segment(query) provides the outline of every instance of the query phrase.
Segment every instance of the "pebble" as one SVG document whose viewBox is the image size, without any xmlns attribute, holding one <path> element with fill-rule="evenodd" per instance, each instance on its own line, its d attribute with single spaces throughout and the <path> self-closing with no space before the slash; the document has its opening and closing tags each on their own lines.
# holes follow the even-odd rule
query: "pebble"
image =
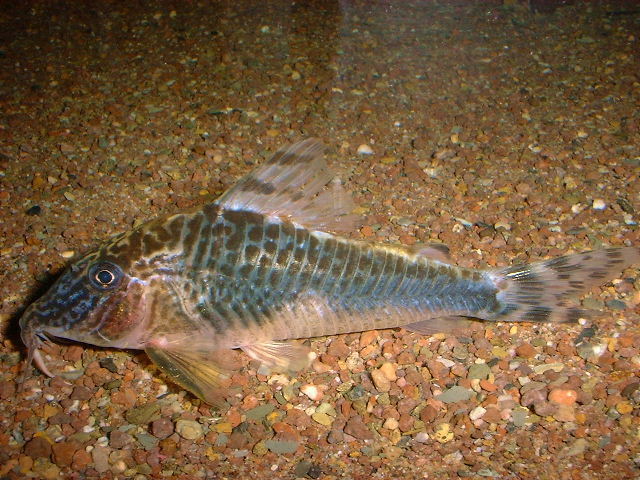
<svg viewBox="0 0 640 480">
<path fill-rule="evenodd" d="M 152 422 L 151 427 L 151 431 L 154 436 L 160 439 L 168 438 L 174 431 L 174 425 L 172 421 L 167 418 L 161 418 Z"/>
<path fill-rule="evenodd" d="M 383 452 L 384 456 L 390 460 L 395 460 L 399 458 L 404 452 L 405 451 L 401 448 L 397 446 L 393 445 L 389 445 L 389 446 L 384 447 Z"/>
<path fill-rule="evenodd" d="M 383 372 L 379 369 L 376 369 L 371 372 L 371 376 L 375 387 L 379 392 L 388 392 L 391 388 L 391 382 Z"/>
<path fill-rule="evenodd" d="M 145 432 L 140 432 L 135 435 L 137 440 L 142 446 L 146 450 L 150 450 L 154 448 L 158 445 L 159 441 L 157 438 Z"/>
<path fill-rule="evenodd" d="M 333 423 L 334 419 L 334 418 L 327 414 L 328 413 L 318 412 L 317 411 L 311 415 L 312 419 L 316 422 L 320 424 L 325 426 L 329 426 Z"/>
<path fill-rule="evenodd" d="M 89 400 L 92 396 L 92 391 L 86 387 L 82 386 L 75 386 L 69 398 L 73 400 Z"/>
<path fill-rule="evenodd" d="M 122 448 L 132 442 L 133 438 L 128 433 L 118 430 L 113 430 L 109 436 L 109 445 L 113 448 L 118 449 Z"/>
<path fill-rule="evenodd" d="M 137 425 L 145 425 L 159 418 L 160 418 L 160 409 L 157 402 L 152 402 L 130 409 L 125 413 L 125 417 L 128 422 Z"/>
<path fill-rule="evenodd" d="M 373 439 L 373 435 L 367 426 L 363 421 L 361 416 L 355 415 L 348 420 L 344 428 L 344 432 L 352 436 L 357 439 L 362 440 L 369 440 Z"/>
<path fill-rule="evenodd" d="M 93 463 L 93 468 L 99 473 L 106 473 L 109 469 L 109 457 L 110 449 L 106 447 L 100 446 L 95 446 L 91 452 L 91 455 Z"/>
<path fill-rule="evenodd" d="M 616 299 L 613 299 L 606 302 L 607 307 L 614 310 L 625 310 L 627 307 L 626 303 L 620 300 Z"/>
<path fill-rule="evenodd" d="M 175 428 L 176 432 L 182 437 L 188 440 L 194 440 L 198 439 L 203 436 L 203 428 L 201 424 L 195 421 L 191 420 L 179 419 L 176 423 Z"/>
<path fill-rule="evenodd" d="M 72 463 L 74 454 L 80 447 L 79 443 L 72 441 L 62 441 L 52 445 L 53 457 L 56 464 L 60 466 L 70 466 Z"/>
<path fill-rule="evenodd" d="M 266 417 L 270 413 L 275 409 L 275 406 L 271 404 L 263 404 L 249 410 L 245 414 L 247 419 L 250 420 L 260 421 Z"/>
<path fill-rule="evenodd" d="M 398 428 L 399 426 L 399 421 L 392 417 L 388 417 L 383 424 L 383 427 L 388 429 L 390 430 L 394 430 Z"/>
<path fill-rule="evenodd" d="M 53 464 L 47 459 L 39 458 L 34 461 L 33 468 L 33 472 L 36 474 L 38 478 L 45 480 L 53 480 L 59 478 L 60 469 L 57 465 Z"/>
<path fill-rule="evenodd" d="M 623 401 L 616 404 L 615 407 L 618 412 L 623 415 L 628 414 L 632 412 L 634 408 L 632 404 L 627 401 Z"/>
<path fill-rule="evenodd" d="M 306 384 L 300 387 L 300 392 L 302 393 L 312 400 L 318 400 L 323 397 L 322 396 L 322 392 L 318 389 L 318 387 L 312 384 Z"/>
<path fill-rule="evenodd" d="M 516 348 L 515 351 L 518 357 L 529 359 L 529 358 L 533 358 L 536 354 L 537 353 L 534 347 L 528 343 L 523 343 Z"/>
<path fill-rule="evenodd" d="M 396 368 L 395 368 L 393 364 L 389 362 L 386 362 L 381 365 L 379 369 L 385 376 L 388 380 L 393 382 L 397 380 Z"/>
<path fill-rule="evenodd" d="M 529 410 L 523 407 L 519 407 L 514 409 L 512 413 L 512 420 L 513 424 L 517 427 L 522 427 L 525 425 L 529 415 Z"/>
<path fill-rule="evenodd" d="M 371 344 L 377 339 L 378 335 L 378 331 L 376 330 L 370 330 L 361 333 L 359 341 L 359 348 L 361 349 Z"/>
<path fill-rule="evenodd" d="M 454 439 L 454 434 L 451 430 L 451 425 L 448 423 L 441 423 L 436 429 L 434 433 L 434 438 L 440 443 L 447 443 Z"/>
<path fill-rule="evenodd" d="M 469 400 L 473 395 L 473 391 L 457 385 L 446 390 L 434 398 L 441 401 L 446 404 Z"/>
<path fill-rule="evenodd" d="M 578 438 L 572 445 L 566 448 L 563 452 L 563 456 L 568 457 L 582 455 L 585 451 L 588 446 L 588 441 L 583 438 Z"/>
<path fill-rule="evenodd" d="M 363 155 L 372 155 L 374 152 L 372 148 L 369 145 L 365 144 L 361 144 L 357 149 L 357 153 Z"/>
<path fill-rule="evenodd" d="M 52 449 L 50 441 L 46 439 L 41 436 L 37 436 L 32 439 L 25 444 L 24 449 L 24 453 L 30 457 L 35 458 L 49 458 L 51 454 Z"/>
<path fill-rule="evenodd" d="M 561 405 L 572 405 L 576 402 L 578 395 L 576 391 L 571 389 L 553 388 L 549 394 L 548 398 L 550 402 L 555 403 Z"/>
<path fill-rule="evenodd" d="M 269 439 L 264 442 L 265 447 L 270 451 L 276 454 L 282 454 L 295 453 L 299 445 L 299 441 L 283 440 L 277 440 Z"/>
<path fill-rule="evenodd" d="M 593 201 L 592 208 L 596 210 L 605 210 L 607 205 L 606 204 L 603 199 L 594 199 Z"/>
<path fill-rule="evenodd" d="M 33 216 L 35 216 L 40 215 L 42 211 L 42 208 L 38 205 L 34 205 L 24 212 L 28 215 Z"/>
<path fill-rule="evenodd" d="M 561 422 L 571 422 L 575 421 L 575 409 L 573 405 L 560 404 L 557 409 L 553 414 L 553 418 Z"/>
<path fill-rule="evenodd" d="M 473 421 L 480 419 L 485 414 L 487 410 L 481 406 L 478 406 L 471 411 L 469 415 L 470 419 Z"/>
<path fill-rule="evenodd" d="M 419 432 L 415 435 L 414 439 L 416 442 L 421 443 L 426 443 L 428 442 L 430 438 L 427 432 Z"/>
<path fill-rule="evenodd" d="M 489 367 L 486 363 L 477 363 L 479 364 L 474 364 L 469 367 L 467 377 L 471 379 L 487 380 L 491 373 L 491 369 Z"/>
</svg>

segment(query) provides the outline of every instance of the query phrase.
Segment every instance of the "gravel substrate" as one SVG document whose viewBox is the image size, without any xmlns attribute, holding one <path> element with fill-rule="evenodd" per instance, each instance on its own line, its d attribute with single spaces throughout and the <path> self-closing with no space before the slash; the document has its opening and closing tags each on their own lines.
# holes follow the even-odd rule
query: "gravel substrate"
<svg viewBox="0 0 640 480">
<path fill-rule="evenodd" d="M 0 478 L 104 478 L 399 479 L 430 478 L 571 479 L 640 478 L 640 275 L 637 267 L 582 299 L 584 306 L 602 311 L 592 322 L 577 325 L 483 324 L 461 336 L 442 334 L 427 337 L 396 329 L 307 340 L 318 356 L 311 367 L 295 377 L 265 372 L 243 355 L 244 368 L 234 378 L 223 408 L 209 407 L 163 378 L 144 354 L 59 343 L 47 352 L 48 364 L 60 375 L 50 380 L 35 369 L 20 389 L 17 382 L 26 358 L 17 327 L 20 314 L 72 260 L 109 237 L 151 217 L 208 202 L 282 145 L 314 135 L 328 145 L 328 160 L 352 191 L 366 222 L 351 238 L 406 244 L 434 241 L 447 243 L 457 264 L 471 267 L 502 266 L 601 247 L 640 243 L 640 9 L 637 2 L 576 2 L 556 8 L 553 1 L 326 2 L 143 1 L 4 2 L 0 15 Z"/>
</svg>

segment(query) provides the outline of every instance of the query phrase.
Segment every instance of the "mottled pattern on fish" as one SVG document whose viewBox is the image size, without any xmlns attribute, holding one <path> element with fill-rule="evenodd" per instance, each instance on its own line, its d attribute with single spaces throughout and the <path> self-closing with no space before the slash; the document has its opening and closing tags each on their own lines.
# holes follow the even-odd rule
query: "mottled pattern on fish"
<svg viewBox="0 0 640 480">
<path fill-rule="evenodd" d="M 488 315 L 501 309 L 495 298 L 496 288 L 481 272 L 453 267 L 398 248 L 393 249 L 335 237 L 321 232 L 314 232 L 295 224 L 248 211 L 209 209 L 166 219 L 166 229 L 155 228 L 158 239 L 171 230 L 182 233 L 166 248 L 148 234 L 135 234 L 128 239 L 130 248 L 145 255 L 129 266 L 140 280 L 162 275 L 164 281 L 171 279 L 173 293 L 179 296 L 190 313 L 210 323 L 218 339 L 245 333 L 251 338 L 260 335 L 267 339 L 301 338 L 378 328 L 390 328 L 440 314 Z M 126 263 L 116 256 L 120 246 L 106 249 L 105 257 L 119 264 Z M 292 321 L 303 308 L 310 314 Z M 161 285 L 158 295 L 166 295 L 166 289 Z M 362 315 L 367 309 L 380 315 Z"/>
<path fill-rule="evenodd" d="M 321 231 L 353 228 L 352 204 L 340 185 L 332 182 L 322 158 L 320 144 L 310 139 L 278 152 L 273 158 L 244 178 L 217 201 L 195 210 L 157 219 L 115 238 L 71 267 L 42 299 L 32 305 L 21 319 L 22 335 L 36 363 L 48 374 L 36 347 L 47 334 L 117 348 L 144 348 L 154 362 L 176 381 L 206 400 L 229 371 L 224 358 L 228 349 L 240 347 L 250 355 L 272 366 L 287 368 L 304 365 L 306 348 L 276 341 L 402 326 L 425 334 L 466 324 L 461 316 L 488 320 L 572 322 L 587 313 L 567 302 L 567 297 L 602 283 L 640 259 L 640 251 L 634 247 L 610 249 L 562 257 L 529 265 L 487 270 L 466 269 L 446 263 L 442 247 L 430 246 L 411 248 L 350 240 Z"/>
</svg>

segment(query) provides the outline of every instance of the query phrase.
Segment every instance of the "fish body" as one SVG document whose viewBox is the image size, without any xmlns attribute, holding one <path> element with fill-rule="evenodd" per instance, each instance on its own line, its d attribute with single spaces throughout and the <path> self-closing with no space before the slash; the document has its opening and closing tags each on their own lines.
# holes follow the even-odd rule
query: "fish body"
<svg viewBox="0 0 640 480">
<path fill-rule="evenodd" d="M 302 368 L 308 361 L 308 348 L 286 340 L 402 326 L 426 334 L 466 325 L 466 317 L 495 321 L 566 322 L 587 315 L 567 302 L 566 298 L 606 281 L 640 259 L 640 250 L 635 247 L 614 248 L 562 257 L 528 265 L 478 271 L 449 264 L 444 246 L 407 247 L 369 243 L 326 233 L 354 228 L 351 200 L 324 165 L 321 143 L 310 139 L 281 150 L 212 203 L 190 211 L 158 218 L 116 237 L 71 266 L 42 298 L 29 307 L 19 322 L 30 356 L 44 373 L 51 375 L 38 352 L 43 339 L 59 337 L 112 348 L 142 349 L 172 379 L 208 403 L 214 400 L 217 390 L 234 369 L 228 353 L 237 347 L 269 366 L 285 369 Z"/>
</svg>

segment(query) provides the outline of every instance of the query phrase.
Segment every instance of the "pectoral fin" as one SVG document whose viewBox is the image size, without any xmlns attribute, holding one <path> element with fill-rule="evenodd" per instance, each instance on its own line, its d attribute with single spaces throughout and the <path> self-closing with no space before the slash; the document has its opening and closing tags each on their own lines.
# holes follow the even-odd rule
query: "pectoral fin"
<svg viewBox="0 0 640 480">
<path fill-rule="evenodd" d="M 154 364 L 173 381 L 185 389 L 191 392 L 207 404 L 219 405 L 224 399 L 222 388 L 229 386 L 231 374 L 239 366 L 232 360 L 234 352 L 230 350 L 205 352 L 147 347 L 145 351 Z"/>
</svg>

